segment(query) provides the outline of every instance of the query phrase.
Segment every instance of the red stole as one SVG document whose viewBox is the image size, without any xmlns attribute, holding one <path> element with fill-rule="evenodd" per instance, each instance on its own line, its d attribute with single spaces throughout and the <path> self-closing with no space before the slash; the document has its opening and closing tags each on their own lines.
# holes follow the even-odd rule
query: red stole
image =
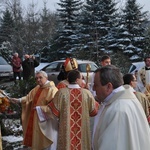
<svg viewBox="0 0 150 150">
<path fill-rule="evenodd" d="M 27 129 L 25 135 L 24 141 L 24 145 L 31 147 L 32 145 L 32 141 L 33 131 L 33 127 L 34 113 L 37 102 L 40 95 L 42 91 L 42 88 L 39 88 L 34 98 L 32 103 L 30 117 L 29 117 Z"/>
</svg>

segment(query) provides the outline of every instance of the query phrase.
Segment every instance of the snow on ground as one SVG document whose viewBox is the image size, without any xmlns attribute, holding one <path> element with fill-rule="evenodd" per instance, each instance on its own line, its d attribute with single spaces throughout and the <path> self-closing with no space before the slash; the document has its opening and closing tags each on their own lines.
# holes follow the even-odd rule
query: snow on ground
<svg viewBox="0 0 150 150">
<path fill-rule="evenodd" d="M 6 141 L 10 143 L 20 142 L 24 139 L 23 138 L 22 136 L 18 136 L 10 135 L 8 136 L 2 136 L 2 140 L 5 141 Z"/>
<path fill-rule="evenodd" d="M 3 119 L 3 122 L 5 127 L 8 132 L 12 131 L 11 132 L 9 135 L 5 136 L 2 135 L 3 150 L 21 150 L 21 149 L 23 150 L 24 149 L 22 145 L 23 136 L 22 135 L 22 127 L 20 123 L 20 119 Z"/>
</svg>

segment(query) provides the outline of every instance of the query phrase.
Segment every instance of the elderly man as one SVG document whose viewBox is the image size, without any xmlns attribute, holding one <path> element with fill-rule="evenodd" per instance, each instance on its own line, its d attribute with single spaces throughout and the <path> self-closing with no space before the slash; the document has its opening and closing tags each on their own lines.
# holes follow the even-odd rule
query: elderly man
<svg viewBox="0 0 150 150">
<path fill-rule="evenodd" d="M 12 60 L 12 64 L 14 77 L 14 81 L 16 84 L 16 78 L 18 77 L 20 81 L 21 79 L 21 68 L 22 62 L 20 58 L 19 57 L 18 53 L 14 53 Z"/>
<path fill-rule="evenodd" d="M 93 150 L 149 150 L 150 146 L 150 131 L 148 123 L 143 109 L 140 103 L 131 89 L 125 89 L 123 86 L 123 80 L 122 75 L 119 69 L 112 65 L 109 65 L 104 67 L 97 69 L 95 73 L 94 84 L 94 89 L 96 92 L 97 98 L 101 106 L 97 115 L 94 123 L 93 138 L 92 142 L 93 144 Z"/>
<path fill-rule="evenodd" d="M 10 100 L 17 102 L 21 102 L 22 106 L 22 117 L 23 135 L 24 139 L 23 140 L 23 145 L 25 145 L 29 147 L 33 150 L 45 150 L 43 149 L 54 150 L 56 147 L 56 143 L 53 143 L 54 139 L 57 135 L 57 121 L 55 126 L 52 125 L 53 120 L 47 118 L 43 119 L 44 118 L 40 117 L 42 115 L 41 110 L 43 109 L 47 115 L 48 116 L 49 115 L 47 112 L 46 107 L 48 103 L 52 100 L 57 90 L 53 81 L 48 81 L 48 77 L 46 73 L 43 71 L 38 71 L 40 72 L 36 72 L 35 79 L 36 77 L 37 86 L 30 91 L 28 95 L 23 97 L 19 99 L 15 98 L 11 98 Z"/>
</svg>

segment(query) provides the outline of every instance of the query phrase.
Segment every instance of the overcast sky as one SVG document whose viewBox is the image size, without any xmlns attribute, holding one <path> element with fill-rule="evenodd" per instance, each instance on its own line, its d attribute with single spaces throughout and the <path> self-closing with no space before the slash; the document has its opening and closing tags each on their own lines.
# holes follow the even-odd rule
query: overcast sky
<svg viewBox="0 0 150 150">
<path fill-rule="evenodd" d="M 43 5 L 43 1 L 47 1 L 47 5 L 48 7 L 51 11 L 55 11 L 56 9 L 57 8 L 58 8 L 57 2 L 59 2 L 59 0 L 25 0 L 21 0 L 22 3 L 25 7 L 29 5 L 27 4 L 29 4 L 33 1 L 33 2 L 38 4 L 38 8 L 41 8 Z M 137 0 L 137 3 L 141 5 L 139 6 L 143 6 L 143 10 L 145 11 L 149 11 L 150 13 L 150 0 Z M 122 7 L 124 4 L 124 2 L 127 0 L 116 0 L 120 2 L 119 5 L 120 6 Z"/>
</svg>

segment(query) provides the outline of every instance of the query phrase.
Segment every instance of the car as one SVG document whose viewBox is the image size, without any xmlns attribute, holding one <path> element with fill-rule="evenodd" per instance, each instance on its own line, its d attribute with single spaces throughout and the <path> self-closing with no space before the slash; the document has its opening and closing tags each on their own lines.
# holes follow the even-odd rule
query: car
<svg viewBox="0 0 150 150">
<path fill-rule="evenodd" d="M 54 61 L 50 63 L 42 69 L 41 70 L 45 71 L 48 75 L 48 79 L 54 81 L 54 82 L 56 85 L 60 82 L 57 78 L 58 75 L 61 69 L 63 64 L 66 61 L 64 60 L 57 60 L 59 61 Z M 93 72 L 99 67 L 92 61 L 84 60 L 77 60 L 78 65 L 78 69 L 82 74 L 83 75 L 85 80 L 87 79 L 87 75 L 86 68 L 87 64 L 89 64 L 91 68 L 89 72 L 89 77 L 88 81 L 89 85 L 91 84 L 92 76 Z"/>
<path fill-rule="evenodd" d="M 136 62 L 132 63 L 132 64 L 129 69 L 128 73 L 132 73 L 133 74 L 137 71 L 141 69 L 141 68 L 145 66 L 145 62 L 143 61 L 141 62 Z"/>
<path fill-rule="evenodd" d="M 50 64 L 47 62 L 48 63 L 44 62 L 46 63 L 41 62 L 36 68 L 35 66 L 35 72 L 36 72 L 41 70 L 48 65 Z"/>
<path fill-rule="evenodd" d="M 12 67 L 1 55 L 0 58 L 0 80 L 5 79 L 3 78 L 8 79 L 13 79 L 13 72 Z"/>
</svg>

